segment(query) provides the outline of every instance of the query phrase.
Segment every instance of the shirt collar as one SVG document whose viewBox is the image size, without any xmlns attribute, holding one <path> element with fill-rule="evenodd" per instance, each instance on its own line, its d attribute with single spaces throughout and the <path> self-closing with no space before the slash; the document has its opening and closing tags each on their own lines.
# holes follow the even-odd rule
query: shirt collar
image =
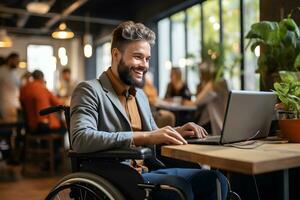
<svg viewBox="0 0 300 200">
<path fill-rule="evenodd" d="M 110 66 L 106 72 L 106 73 L 111 82 L 113 88 L 117 94 L 118 96 L 125 95 L 123 96 L 128 96 L 129 94 L 135 96 L 136 94 L 136 90 L 132 85 L 127 91 L 127 88 L 123 82 L 116 76 L 113 73 L 111 68 Z"/>
</svg>

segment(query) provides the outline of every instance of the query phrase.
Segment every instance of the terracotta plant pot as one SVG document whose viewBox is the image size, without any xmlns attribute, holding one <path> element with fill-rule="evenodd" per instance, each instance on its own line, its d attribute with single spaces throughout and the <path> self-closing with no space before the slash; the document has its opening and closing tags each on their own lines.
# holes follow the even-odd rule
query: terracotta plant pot
<svg viewBox="0 0 300 200">
<path fill-rule="evenodd" d="M 300 119 L 281 119 L 283 120 L 279 120 L 279 125 L 281 132 L 283 136 L 284 137 L 290 141 L 288 142 L 299 143 L 300 143 Z"/>
</svg>

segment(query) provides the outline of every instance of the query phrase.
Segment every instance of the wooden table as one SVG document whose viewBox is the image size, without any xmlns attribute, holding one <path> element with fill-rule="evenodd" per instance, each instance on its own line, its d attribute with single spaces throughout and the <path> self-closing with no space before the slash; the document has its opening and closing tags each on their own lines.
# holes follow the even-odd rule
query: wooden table
<svg viewBox="0 0 300 200">
<path fill-rule="evenodd" d="M 172 102 L 161 100 L 160 100 L 156 102 L 155 107 L 161 109 L 165 109 L 171 111 L 177 112 L 178 111 L 192 111 L 192 112 L 197 110 L 197 106 L 196 105 L 188 104 L 177 104 Z"/>
<path fill-rule="evenodd" d="M 212 167 L 227 170 L 233 172 L 237 172 L 250 175 L 255 175 L 280 170 L 284 170 L 283 177 L 284 178 L 283 199 L 288 200 L 289 198 L 289 183 L 288 168 L 300 167 L 300 144 L 287 143 L 285 144 L 264 144 L 254 149 L 242 149 L 230 147 L 211 145 L 191 145 L 169 146 L 163 146 L 160 153 L 164 156 L 192 162 L 210 165 Z"/>
</svg>

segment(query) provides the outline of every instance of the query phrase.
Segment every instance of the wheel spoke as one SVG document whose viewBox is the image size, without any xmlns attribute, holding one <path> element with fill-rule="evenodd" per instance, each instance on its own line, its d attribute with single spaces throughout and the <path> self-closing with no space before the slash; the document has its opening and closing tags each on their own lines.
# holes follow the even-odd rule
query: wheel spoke
<svg viewBox="0 0 300 200">
<path fill-rule="evenodd" d="M 80 194 L 81 200 L 84 200 L 82 196 L 82 192 L 80 188 Z"/>
</svg>

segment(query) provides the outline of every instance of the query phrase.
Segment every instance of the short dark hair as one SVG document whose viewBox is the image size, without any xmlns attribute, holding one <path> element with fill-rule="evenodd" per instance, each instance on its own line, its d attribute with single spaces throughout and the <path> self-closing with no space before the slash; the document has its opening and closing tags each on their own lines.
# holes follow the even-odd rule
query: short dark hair
<svg viewBox="0 0 300 200">
<path fill-rule="evenodd" d="M 70 68 L 63 68 L 62 71 L 62 73 L 71 73 L 71 72 Z"/>
<path fill-rule="evenodd" d="M 175 67 L 175 66 L 171 68 L 171 73 L 175 73 L 180 80 L 182 77 L 182 73 L 180 67 Z"/>
<path fill-rule="evenodd" d="M 38 70 L 34 70 L 32 73 L 32 76 L 34 80 L 43 80 L 44 79 L 44 75 L 42 71 Z"/>
<path fill-rule="evenodd" d="M 123 51 L 123 47 L 127 44 L 134 41 L 140 41 L 142 40 L 147 41 L 152 47 L 155 43 L 155 37 L 156 39 L 155 33 L 143 24 L 141 23 L 135 23 L 132 21 L 126 21 L 120 24 L 119 24 L 117 28 L 115 28 L 113 32 L 111 45 L 111 49 L 116 48 Z"/>
<path fill-rule="evenodd" d="M 19 54 L 14 52 L 12 53 L 11 53 L 7 56 L 6 61 L 6 62 L 11 59 L 19 58 Z"/>
</svg>

